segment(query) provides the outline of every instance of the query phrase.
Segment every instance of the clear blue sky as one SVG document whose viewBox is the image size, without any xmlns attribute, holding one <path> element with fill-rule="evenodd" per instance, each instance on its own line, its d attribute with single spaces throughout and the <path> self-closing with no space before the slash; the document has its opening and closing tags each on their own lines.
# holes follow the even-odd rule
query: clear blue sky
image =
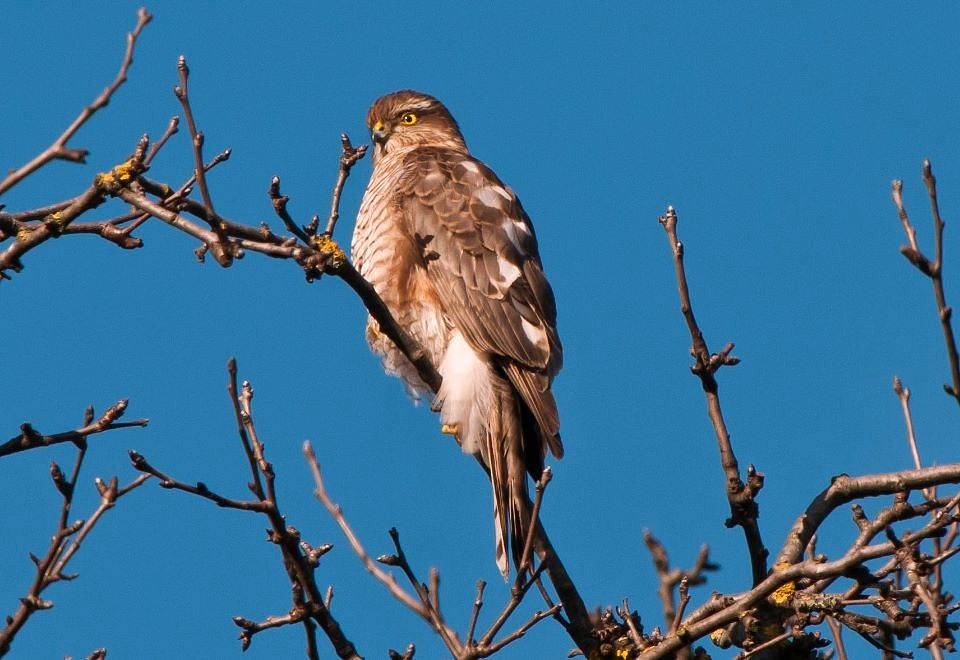
<svg viewBox="0 0 960 660">
<path fill-rule="evenodd" d="M 79 193 L 95 173 L 125 158 L 142 132 L 157 137 L 179 107 L 171 92 L 181 52 L 192 66 L 191 92 L 210 155 L 229 144 L 235 155 L 209 177 L 218 211 L 243 222 L 275 221 L 265 190 L 277 173 L 299 219 L 327 210 L 342 130 L 362 142 L 366 108 L 379 94 L 411 86 L 442 98 L 460 122 L 472 150 L 518 191 L 537 228 L 543 259 L 557 296 L 566 365 L 556 383 L 567 453 L 556 469 L 542 517 L 588 604 L 614 604 L 627 595 L 649 628 L 661 623 L 654 575 L 640 532 L 649 527 L 686 566 L 704 541 L 723 568 L 694 598 L 745 587 L 749 572 L 740 532 L 725 529 L 723 481 L 698 382 L 688 373 L 688 337 L 678 310 L 671 258 L 656 216 L 670 203 L 678 208 L 696 312 L 714 349 L 733 339 L 743 363 L 720 374 L 722 399 L 740 463 L 754 462 L 768 477 L 760 502 L 765 542 L 775 551 L 793 519 L 832 476 L 906 468 L 910 461 L 891 378 L 898 373 L 911 389 L 923 457 L 937 463 L 956 461 L 956 408 L 939 390 L 948 374 L 930 286 L 896 251 L 904 238 L 888 195 L 890 180 L 901 177 L 925 247 L 932 239 L 919 164 L 932 157 L 948 222 L 960 207 L 960 157 L 956 148 L 960 79 L 955 56 L 960 10 L 947 3 L 805 3 L 802 8 L 770 3 L 394 3 L 155 3 L 126 87 L 72 142 L 91 149 L 88 167 L 56 162 L 3 198 L 10 210 L 29 208 Z M 129 415 L 150 417 L 151 427 L 96 437 L 76 515 L 94 507 L 93 475 L 133 477 L 125 449 L 136 448 L 164 471 L 240 497 L 247 479 L 224 387 L 226 358 L 237 355 L 242 376 L 254 381 L 258 425 L 279 475 L 281 506 L 309 540 L 337 546 L 324 560 L 317 580 L 335 585 L 334 613 L 367 658 L 415 642 L 423 659 L 445 655 L 431 631 L 369 579 L 312 493 L 299 445 L 312 439 L 334 495 L 373 554 L 390 550 L 386 529 L 396 525 L 417 568 L 440 567 L 446 616 L 463 631 L 478 577 L 491 581 L 487 615 L 505 598 L 493 561 L 490 497 L 481 471 L 452 445 L 426 407 L 414 408 L 366 349 L 361 304 L 335 279 L 306 285 L 296 267 L 252 254 L 229 270 L 194 263 L 194 242 L 156 222 L 140 230 L 146 247 L 130 253 L 85 236 L 54 241 L 25 257 L 26 271 L 0 286 L 3 326 L 0 437 L 12 436 L 26 419 L 46 433 L 75 427 L 87 403 L 102 407 L 129 396 Z M 36 616 L 16 641 L 11 658 L 81 656 L 104 644 L 113 657 L 237 657 L 235 614 L 257 619 L 289 609 L 289 591 L 275 548 L 263 540 L 264 521 L 148 484 L 107 515 L 74 561 L 81 578 L 46 592 L 57 607 Z M 4 6 L 0 168 L 16 167 L 46 146 L 115 73 L 136 3 L 10 3 Z M 44 550 L 60 505 L 46 472 L 51 457 L 68 464 L 72 451 L 61 446 L 1 461 L 0 612 L 12 612 L 33 571 L 26 552 Z M 562 657 L 572 644 L 548 621 L 501 657 Z M 259 635 L 247 658 L 303 657 L 302 632 L 290 628 Z M 151 175 L 178 185 L 192 168 L 188 142 L 181 133 L 157 161 Z M 364 160 L 348 183 L 338 237 L 345 245 L 371 164 Z M 960 302 L 958 230 L 947 227 L 948 297 Z M 842 511 L 821 547 L 832 554 L 855 532 Z"/>
</svg>

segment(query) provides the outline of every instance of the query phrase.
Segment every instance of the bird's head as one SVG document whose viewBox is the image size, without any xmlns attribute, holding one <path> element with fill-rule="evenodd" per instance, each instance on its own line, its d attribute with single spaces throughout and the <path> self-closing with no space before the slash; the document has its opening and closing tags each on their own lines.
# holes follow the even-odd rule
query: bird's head
<svg viewBox="0 0 960 660">
<path fill-rule="evenodd" d="M 410 90 L 402 90 L 379 97 L 371 106 L 367 115 L 367 125 L 371 131 L 376 157 L 394 151 L 423 146 L 436 146 L 466 150 L 466 146 L 456 121 L 445 106 L 438 100 L 430 95 Z"/>
</svg>

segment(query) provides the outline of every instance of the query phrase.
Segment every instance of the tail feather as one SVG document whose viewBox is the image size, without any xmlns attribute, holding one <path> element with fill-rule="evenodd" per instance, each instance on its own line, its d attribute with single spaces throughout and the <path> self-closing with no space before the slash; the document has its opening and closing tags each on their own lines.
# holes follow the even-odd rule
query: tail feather
<svg viewBox="0 0 960 660">
<path fill-rule="evenodd" d="M 507 538 L 514 565 L 519 568 L 527 530 L 529 526 L 527 472 L 522 440 L 524 431 L 521 421 L 520 407 L 513 389 L 507 380 L 494 375 L 492 385 L 493 405 L 488 408 L 488 418 L 486 444 L 488 448 L 491 482 L 493 493 L 497 564 L 505 579 L 509 574 L 509 565 L 505 546 Z"/>
<path fill-rule="evenodd" d="M 515 565 L 519 567 L 530 521 L 530 509 L 527 474 L 539 479 L 546 450 L 544 436 L 548 437 L 558 445 L 550 444 L 556 455 L 559 444 L 555 420 L 545 433 L 539 415 L 529 404 L 523 390 L 519 390 L 511 374 L 493 366 L 474 351 L 459 333 L 455 333 L 449 342 L 439 368 L 443 381 L 433 405 L 440 413 L 441 422 L 447 431 L 454 433 L 464 451 L 476 455 L 489 474 L 492 490 L 496 560 L 498 568 L 505 578 L 509 575 L 510 554 Z M 555 409 L 551 396 L 545 409 Z"/>
</svg>

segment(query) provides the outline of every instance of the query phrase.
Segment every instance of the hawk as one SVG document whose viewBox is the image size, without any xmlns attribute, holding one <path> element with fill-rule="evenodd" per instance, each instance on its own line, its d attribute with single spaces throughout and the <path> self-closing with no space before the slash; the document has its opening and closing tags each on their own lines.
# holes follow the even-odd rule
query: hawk
<svg viewBox="0 0 960 660">
<path fill-rule="evenodd" d="M 372 104 L 366 119 L 374 143 L 372 175 L 359 210 L 350 252 L 357 270 L 372 284 L 400 326 L 421 344 L 443 380 L 431 407 L 439 413 L 443 432 L 454 435 L 464 452 L 474 454 L 488 472 L 492 486 L 497 565 L 504 577 L 508 576 L 507 544 L 518 565 L 529 523 L 527 474 L 540 479 L 547 449 L 558 459 L 563 454 L 556 403 L 550 385 L 562 363 L 562 347 L 557 333 L 554 295 L 543 271 L 533 226 L 515 193 L 489 168 L 471 155 L 455 119 L 439 99 L 408 89 L 383 96 Z M 381 356 L 387 372 L 402 378 L 413 397 L 432 394 L 414 367 L 372 319 L 368 319 L 367 337 L 373 351 Z"/>
</svg>

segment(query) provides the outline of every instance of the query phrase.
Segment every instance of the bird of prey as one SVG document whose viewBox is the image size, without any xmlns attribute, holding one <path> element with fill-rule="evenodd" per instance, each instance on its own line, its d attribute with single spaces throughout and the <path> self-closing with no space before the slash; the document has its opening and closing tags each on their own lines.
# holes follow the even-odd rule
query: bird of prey
<svg viewBox="0 0 960 660">
<path fill-rule="evenodd" d="M 404 89 L 376 99 L 366 118 L 374 144 L 372 174 L 358 214 L 350 252 L 357 270 L 371 283 L 397 321 L 422 347 L 443 379 L 432 408 L 439 412 L 442 432 L 454 435 L 464 452 L 475 454 L 487 471 L 492 484 L 497 567 L 506 578 L 509 572 L 507 542 L 516 565 L 519 561 L 530 520 L 527 473 L 535 480 L 541 477 L 547 449 L 557 458 L 562 457 L 558 412 L 550 384 L 562 364 L 562 349 L 556 328 L 556 310 L 553 292 L 544 274 L 533 226 L 515 193 L 488 167 L 471 155 L 455 119 L 439 100 L 426 94 Z M 387 372 L 400 376 L 413 396 L 432 394 L 414 367 L 372 319 L 368 320 L 367 337 L 373 351 L 381 356 Z"/>
</svg>

